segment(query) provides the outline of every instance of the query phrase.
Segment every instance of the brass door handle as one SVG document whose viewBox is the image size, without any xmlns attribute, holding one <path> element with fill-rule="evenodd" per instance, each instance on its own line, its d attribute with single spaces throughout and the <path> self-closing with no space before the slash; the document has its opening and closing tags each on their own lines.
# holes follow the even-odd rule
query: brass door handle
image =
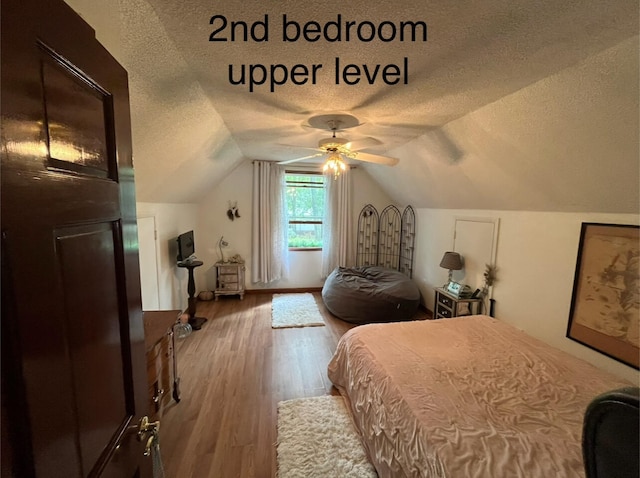
<svg viewBox="0 0 640 478">
<path fill-rule="evenodd" d="M 143 416 L 140 420 L 138 427 L 138 437 L 139 441 L 143 441 L 145 435 L 149 433 L 158 432 L 160 427 L 160 421 L 150 422 L 148 416 Z"/>
<path fill-rule="evenodd" d="M 152 433 L 149 437 L 145 446 L 145 448 L 143 454 L 145 456 L 150 456 L 151 452 L 151 448 L 153 444 L 153 442 L 157 439 L 157 435 L 156 433 Z"/>
<path fill-rule="evenodd" d="M 143 416 L 140 420 L 138 425 L 137 436 L 139 441 L 142 442 L 146 440 L 146 443 L 144 451 L 144 456 L 149 456 L 151 453 L 151 448 L 158 437 L 158 433 L 160 428 L 160 422 L 158 421 L 150 422 L 148 416 Z"/>
</svg>

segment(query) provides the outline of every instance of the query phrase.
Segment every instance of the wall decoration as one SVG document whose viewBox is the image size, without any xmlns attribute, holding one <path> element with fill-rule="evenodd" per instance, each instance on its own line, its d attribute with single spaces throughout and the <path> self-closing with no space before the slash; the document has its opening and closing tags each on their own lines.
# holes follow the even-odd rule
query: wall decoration
<svg viewBox="0 0 640 478">
<path fill-rule="evenodd" d="M 232 202 L 228 200 L 228 204 L 227 217 L 232 221 L 236 218 L 240 218 L 240 217 L 237 205 L 237 201 Z"/>
<path fill-rule="evenodd" d="M 582 223 L 570 315 L 567 332 L 567 337 L 637 369 L 639 368 L 640 302 L 640 282 L 639 261 L 640 257 L 639 234 L 639 227 L 634 225 L 623 225 L 588 223 Z"/>
</svg>

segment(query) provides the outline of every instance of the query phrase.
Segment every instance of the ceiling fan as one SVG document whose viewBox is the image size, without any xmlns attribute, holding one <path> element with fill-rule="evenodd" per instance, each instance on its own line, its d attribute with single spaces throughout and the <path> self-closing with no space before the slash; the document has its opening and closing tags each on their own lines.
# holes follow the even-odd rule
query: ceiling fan
<svg viewBox="0 0 640 478">
<path fill-rule="evenodd" d="M 399 161 L 395 158 L 368 153 L 358 150 L 381 143 L 373 138 L 365 138 L 357 142 L 353 142 L 346 138 L 337 137 L 336 132 L 359 125 L 359 121 L 353 115 L 340 114 L 320 115 L 310 118 L 308 122 L 311 128 L 326 129 L 332 132 L 332 137 L 319 140 L 317 148 L 304 148 L 319 151 L 314 154 L 289 160 L 278 162 L 278 164 L 288 164 L 322 156 L 328 156 L 323 168 L 323 172 L 331 172 L 336 177 L 347 168 L 344 158 L 392 166 L 396 165 Z"/>
</svg>

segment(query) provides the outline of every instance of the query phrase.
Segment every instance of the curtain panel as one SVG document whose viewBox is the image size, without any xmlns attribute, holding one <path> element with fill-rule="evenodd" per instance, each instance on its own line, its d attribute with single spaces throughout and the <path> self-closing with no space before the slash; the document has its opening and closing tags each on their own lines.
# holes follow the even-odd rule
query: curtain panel
<svg viewBox="0 0 640 478">
<path fill-rule="evenodd" d="M 323 225 L 323 240 L 321 276 L 324 280 L 337 266 L 350 266 L 353 262 L 353 250 L 352 211 L 351 174 L 347 172 L 334 179 L 332 175 L 325 175 L 326 194 L 325 199 L 325 215 Z"/>
<path fill-rule="evenodd" d="M 253 161 L 253 198 L 251 275 L 253 283 L 262 283 L 267 284 L 287 277 L 288 273 L 287 215 L 285 191 L 285 169 L 281 166 L 268 161 Z"/>
</svg>

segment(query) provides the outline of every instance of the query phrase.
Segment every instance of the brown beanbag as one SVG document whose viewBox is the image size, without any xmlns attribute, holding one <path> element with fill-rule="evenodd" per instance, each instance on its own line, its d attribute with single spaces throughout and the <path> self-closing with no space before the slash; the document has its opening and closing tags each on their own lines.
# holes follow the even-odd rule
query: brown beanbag
<svg viewBox="0 0 640 478">
<path fill-rule="evenodd" d="M 402 273 L 395 270 L 377 266 L 363 266 L 354 268 L 338 267 L 328 276 L 322 290 L 322 297 L 326 307 L 334 315 L 348 322 L 361 324 L 376 322 L 389 322 L 409 320 L 413 317 L 419 307 L 420 293 L 416 284 L 408 277 Z"/>
</svg>

